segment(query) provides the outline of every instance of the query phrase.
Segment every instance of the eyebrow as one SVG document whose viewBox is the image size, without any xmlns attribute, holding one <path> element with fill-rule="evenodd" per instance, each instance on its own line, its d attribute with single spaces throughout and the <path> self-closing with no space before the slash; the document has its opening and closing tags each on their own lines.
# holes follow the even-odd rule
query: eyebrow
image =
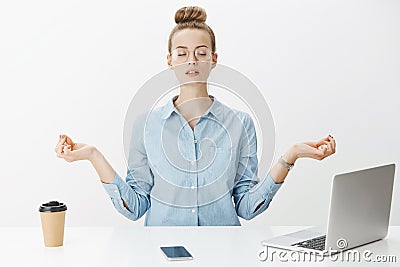
<svg viewBox="0 0 400 267">
<path fill-rule="evenodd" d="M 208 46 L 204 45 L 198 45 L 200 46 L 196 46 L 195 49 L 199 47 L 204 47 L 208 48 Z M 175 50 L 177 48 L 189 48 L 185 46 L 178 46 L 176 48 L 175 46 Z"/>
</svg>

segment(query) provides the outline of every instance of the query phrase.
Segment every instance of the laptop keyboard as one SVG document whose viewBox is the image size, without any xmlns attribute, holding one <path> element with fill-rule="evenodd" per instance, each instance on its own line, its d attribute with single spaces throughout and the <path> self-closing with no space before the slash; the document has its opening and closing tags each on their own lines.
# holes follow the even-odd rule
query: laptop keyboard
<svg viewBox="0 0 400 267">
<path fill-rule="evenodd" d="M 325 249 L 325 245 L 326 235 L 325 235 L 311 239 L 307 240 L 305 240 L 291 245 L 294 246 L 308 248 L 308 249 L 321 250 L 321 251 Z"/>
</svg>

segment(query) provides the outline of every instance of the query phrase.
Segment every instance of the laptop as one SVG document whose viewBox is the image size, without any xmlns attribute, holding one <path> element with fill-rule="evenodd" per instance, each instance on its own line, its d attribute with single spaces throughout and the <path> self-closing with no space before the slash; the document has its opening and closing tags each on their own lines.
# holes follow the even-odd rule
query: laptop
<svg viewBox="0 0 400 267">
<path fill-rule="evenodd" d="M 331 255 L 375 241 L 382 239 L 387 235 L 388 230 L 393 188 L 395 171 L 395 164 L 393 163 L 376 167 L 335 175 L 332 182 L 330 206 L 328 220 L 327 231 L 318 227 L 313 227 L 303 230 L 287 234 L 262 241 L 262 245 L 271 247 L 297 251 L 305 251 L 312 252 L 324 255 Z"/>
</svg>

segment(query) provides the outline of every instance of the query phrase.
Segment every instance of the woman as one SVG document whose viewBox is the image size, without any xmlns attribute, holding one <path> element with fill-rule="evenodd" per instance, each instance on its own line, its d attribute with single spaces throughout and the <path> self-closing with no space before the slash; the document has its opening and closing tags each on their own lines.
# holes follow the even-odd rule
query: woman
<svg viewBox="0 0 400 267">
<path fill-rule="evenodd" d="M 272 199 L 284 181 L 290 170 L 298 158 L 312 158 L 321 160 L 335 153 L 336 142 L 331 135 L 316 142 L 296 143 L 287 150 L 262 181 L 256 176 L 258 167 L 257 154 L 257 143 L 253 121 L 247 113 L 229 108 L 208 93 L 206 81 L 208 75 L 217 62 L 214 33 L 205 22 L 206 16 L 204 9 L 197 7 L 183 7 L 176 12 L 175 19 L 176 25 L 169 36 L 167 61 L 168 67 L 173 68 L 180 82 L 180 93 L 163 106 L 147 114 L 146 121 L 137 119 L 133 129 L 127 176 L 125 181 L 117 174 L 99 150 L 94 146 L 73 142 L 71 138 L 62 134 L 55 149 L 57 156 L 69 162 L 80 160 L 89 160 L 96 170 L 116 209 L 130 220 L 137 220 L 146 213 L 145 225 L 240 225 L 238 217 L 250 220 L 267 209 Z M 179 145 L 179 155 L 170 152 Z M 167 136 L 167 143 L 160 136 L 161 132 Z M 226 131 L 238 134 L 227 135 Z"/>
</svg>

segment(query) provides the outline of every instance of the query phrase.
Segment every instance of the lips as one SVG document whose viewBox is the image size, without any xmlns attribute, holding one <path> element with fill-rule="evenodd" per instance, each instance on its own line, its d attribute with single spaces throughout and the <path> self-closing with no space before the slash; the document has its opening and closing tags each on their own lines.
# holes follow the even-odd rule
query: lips
<svg viewBox="0 0 400 267">
<path fill-rule="evenodd" d="M 196 70 L 189 70 L 184 74 L 197 74 L 200 73 Z"/>
</svg>

